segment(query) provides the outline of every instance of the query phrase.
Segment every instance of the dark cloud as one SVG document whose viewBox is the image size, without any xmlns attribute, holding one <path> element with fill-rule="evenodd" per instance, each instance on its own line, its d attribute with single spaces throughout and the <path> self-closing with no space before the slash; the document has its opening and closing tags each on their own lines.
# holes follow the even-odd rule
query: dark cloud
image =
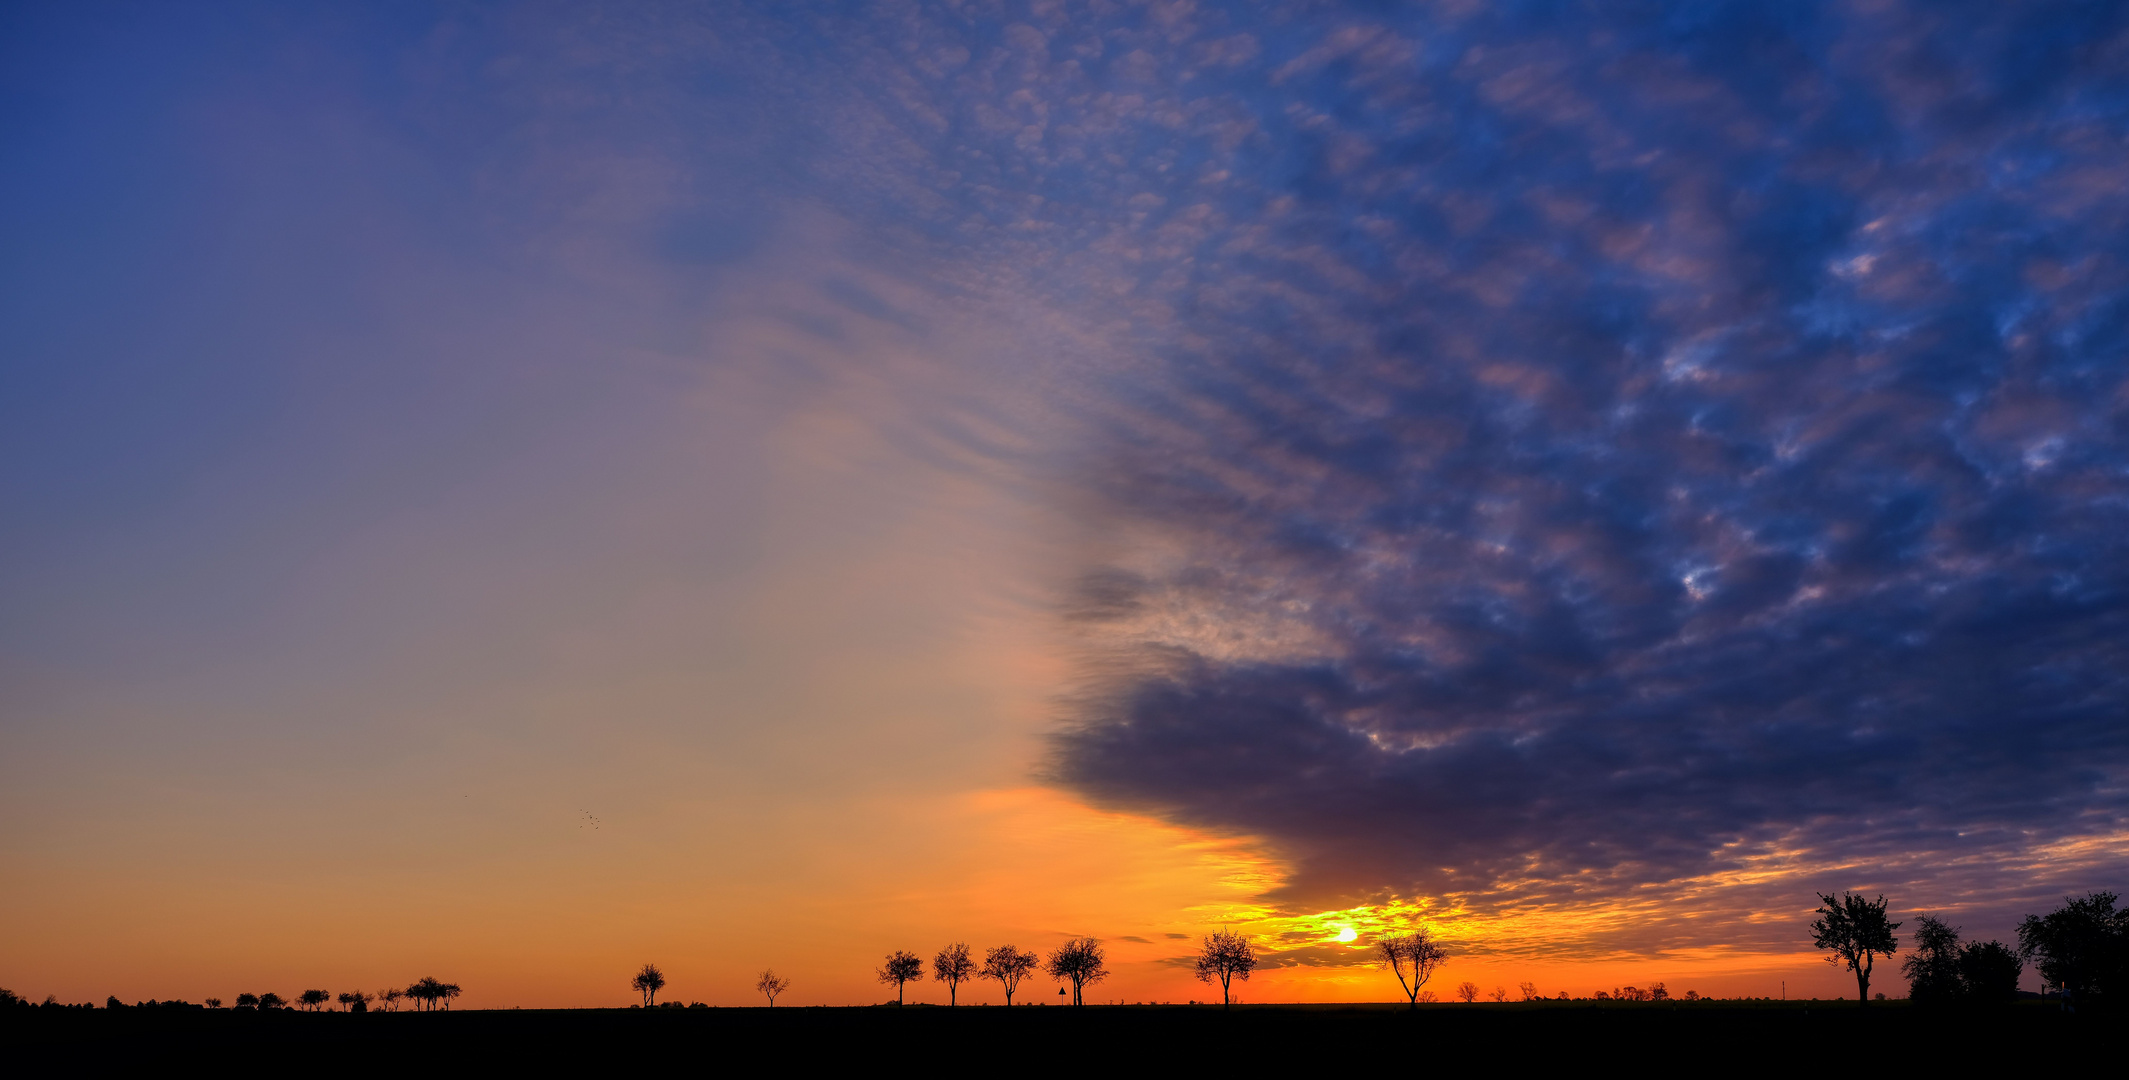
<svg viewBox="0 0 2129 1080">
<path fill-rule="evenodd" d="M 1454 892 L 1474 905 L 1603 896 L 1754 866 L 1844 866 L 1841 882 L 1903 881 L 1947 902 L 2125 883 L 2101 848 L 2122 838 L 2129 720 L 2129 160 L 2129 13 L 2115 4 L 1740 4 L 1234 8 L 1157 3 L 1101 20 L 1041 7 L 953 17 L 900 9 L 832 29 L 865 93 L 835 103 L 849 194 L 871 216 L 1104 322 L 1124 353 L 1085 473 L 1105 543 L 1065 611 L 1089 641 L 1091 692 L 1055 745 L 1054 777 L 1103 803 L 1265 839 L 1293 861 L 1295 903 Z"/>
</svg>

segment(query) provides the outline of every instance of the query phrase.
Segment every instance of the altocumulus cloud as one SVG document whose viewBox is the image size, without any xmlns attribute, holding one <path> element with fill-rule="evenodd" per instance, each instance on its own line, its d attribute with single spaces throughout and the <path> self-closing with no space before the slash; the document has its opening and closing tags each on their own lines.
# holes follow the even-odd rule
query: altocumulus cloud
<svg viewBox="0 0 2129 1080">
<path fill-rule="evenodd" d="M 1101 326 L 1117 353 L 1079 470 L 1098 537 L 1068 612 L 1088 643 L 1089 693 L 1054 745 L 1052 776 L 1098 801 L 1264 839 L 1292 862 L 1292 904 L 1452 893 L 1471 905 L 1613 897 L 1756 865 L 1838 869 L 1807 884 L 1911 884 L 1922 901 L 2003 906 L 2069 888 L 2120 885 L 2129 707 L 2129 208 L 2129 11 L 2105 4 L 1742 4 L 1231 8 L 1165 3 L 1089 9 L 884 7 L 818 24 L 837 66 L 818 91 L 842 200 L 971 266 L 970 286 L 1033 291 Z"/>
<path fill-rule="evenodd" d="M 946 248 L 990 254 L 997 272 L 1105 314 L 1144 362 L 1116 379 L 1084 481 L 1100 497 L 1106 545 L 1070 610 L 1088 638 L 1093 689 L 1055 745 L 1054 776 L 1096 800 L 1265 839 L 1293 862 L 1293 903 L 1453 892 L 1469 901 L 1617 896 L 1779 855 L 1799 866 L 1858 866 L 1836 881 L 1924 881 L 1941 902 L 2119 883 L 2112 864 L 2036 855 L 2120 839 L 2129 732 L 2129 365 L 2125 11 L 2112 5 L 1483 5 L 1408 12 L 1266 9 L 1245 15 L 1169 4 L 1121 9 L 1108 21 L 1032 9 L 991 19 L 883 15 L 873 36 L 841 30 L 851 68 L 882 91 L 851 111 L 846 133 L 869 190 Z"/>
</svg>

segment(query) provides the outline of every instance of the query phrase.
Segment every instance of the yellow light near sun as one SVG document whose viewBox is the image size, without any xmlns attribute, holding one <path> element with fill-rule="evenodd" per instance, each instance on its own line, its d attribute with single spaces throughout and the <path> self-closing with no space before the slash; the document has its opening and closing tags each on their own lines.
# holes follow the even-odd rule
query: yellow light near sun
<svg viewBox="0 0 2129 1080">
<path fill-rule="evenodd" d="M 1334 939 L 1336 941 L 1342 943 L 1348 943 L 1356 940 L 1358 934 L 1357 930 L 1349 926 L 1340 928 Z"/>
</svg>

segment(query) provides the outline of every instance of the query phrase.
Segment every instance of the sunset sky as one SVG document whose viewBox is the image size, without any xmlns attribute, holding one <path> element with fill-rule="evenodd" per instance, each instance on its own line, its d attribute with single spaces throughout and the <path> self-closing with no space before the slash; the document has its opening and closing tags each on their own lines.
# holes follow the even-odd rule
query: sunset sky
<svg viewBox="0 0 2129 1080">
<path fill-rule="evenodd" d="M 2067 895 L 2129 884 L 2129 6 L 2114 3 L 968 3 L 11 3 L 0 12 L 0 939 L 0 987 L 77 1002 L 458 981 L 467 1007 L 627 1005 L 631 972 L 656 961 L 674 999 L 744 1006 L 764 966 L 793 980 L 780 1005 L 875 1003 L 882 953 L 1103 938 L 1113 974 L 1089 1000 L 1204 1000 L 1186 961 L 1204 933 L 1232 926 L 1265 950 L 1245 1001 L 1397 999 L 1369 952 L 1377 933 L 1431 925 L 1453 954 L 1439 980 L 1582 994 L 1630 983 L 1729 995 L 1854 993 L 1809 945 L 1813 891 L 1859 889 L 1996 939 Z"/>
</svg>

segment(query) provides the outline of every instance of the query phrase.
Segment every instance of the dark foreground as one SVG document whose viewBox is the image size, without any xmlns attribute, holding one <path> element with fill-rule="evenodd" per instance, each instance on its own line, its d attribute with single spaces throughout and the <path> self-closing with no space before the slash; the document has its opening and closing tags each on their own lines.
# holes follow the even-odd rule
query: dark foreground
<svg viewBox="0 0 2129 1080">
<path fill-rule="evenodd" d="M 8 1010 L 0 1018 L 0 1050 L 8 1059 L 91 1073 L 186 1065 L 269 1068 L 295 1075 L 434 1065 L 610 1072 L 671 1066 L 692 1071 L 729 1066 L 784 1068 L 850 1064 L 885 1073 L 1136 1074 L 1155 1068 L 1208 1076 L 1363 1067 L 1407 1074 L 1489 1075 L 1532 1067 L 1726 1074 L 1802 1070 L 1909 1076 L 1919 1068 L 1973 1069 L 2003 1063 L 2023 1071 L 2073 1063 L 2108 1074 L 2120 1063 L 2122 1023 L 2114 1016 L 2068 1015 L 2033 1001 L 1984 1012 L 1932 1012 L 1894 1004 L 1714 1003 L 1674 1005 L 1561 1003 L 1425 1006 L 1415 1012 L 1390 1006 L 1122 1007 L 804 1008 L 682 1010 L 527 1010 L 376 1014 L 171 1010 Z"/>
</svg>

